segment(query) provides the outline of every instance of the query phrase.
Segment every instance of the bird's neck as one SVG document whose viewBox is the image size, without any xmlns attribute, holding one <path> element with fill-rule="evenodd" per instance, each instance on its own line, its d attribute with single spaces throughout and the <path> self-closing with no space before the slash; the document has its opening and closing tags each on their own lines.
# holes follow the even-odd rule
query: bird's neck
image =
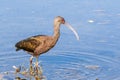
<svg viewBox="0 0 120 80">
<path fill-rule="evenodd" d="M 60 24 L 54 24 L 54 31 L 53 36 L 54 40 L 56 40 L 57 41 L 60 35 Z"/>
</svg>

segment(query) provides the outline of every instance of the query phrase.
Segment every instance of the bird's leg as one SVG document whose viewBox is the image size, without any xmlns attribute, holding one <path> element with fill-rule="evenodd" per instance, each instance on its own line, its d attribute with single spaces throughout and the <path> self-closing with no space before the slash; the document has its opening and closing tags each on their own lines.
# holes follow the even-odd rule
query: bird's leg
<svg viewBox="0 0 120 80">
<path fill-rule="evenodd" d="M 33 69 L 32 64 L 33 56 L 31 56 L 30 59 L 30 74 L 33 74 Z"/>
<path fill-rule="evenodd" d="M 38 56 L 36 58 L 36 64 L 35 62 L 36 69 L 35 67 L 36 77 L 35 75 L 36 79 L 36 80 L 41 80 L 42 76 L 43 78 L 42 71 L 42 67 L 39 65 Z M 38 78 L 39 79 L 37 79 L 37 78 Z"/>
<path fill-rule="evenodd" d="M 38 76 L 38 72 L 39 68 L 38 70 L 39 65 L 38 60 L 38 55 L 36 58 L 36 64 L 35 62 L 36 69 L 36 73 Z"/>
</svg>

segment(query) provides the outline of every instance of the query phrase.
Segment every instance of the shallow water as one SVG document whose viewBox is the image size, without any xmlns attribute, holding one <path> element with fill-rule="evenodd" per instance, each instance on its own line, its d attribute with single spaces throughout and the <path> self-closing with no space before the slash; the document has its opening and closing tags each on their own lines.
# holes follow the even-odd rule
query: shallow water
<svg viewBox="0 0 120 80">
<path fill-rule="evenodd" d="M 54 0 L 50 1 L 44 0 L 34 0 L 36 1 L 30 0 L 22 0 L 18 1 L 12 0 L 1 0 L 0 3 L 0 43 L 1 44 L 0 49 L 0 72 L 13 71 L 15 70 L 11 67 L 14 65 L 18 66 L 21 65 L 29 66 L 29 61 L 30 55 L 29 55 L 22 51 L 18 52 L 15 51 L 15 46 L 14 48 L 15 43 L 30 36 L 41 34 L 51 35 L 53 30 L 52 31 L 53 27 L 53 21 L 54 17 L 59 15 L 64 17 L 66 21 L 70 23 L 77 31 L 80 37 L 80 41 L 76 40 L 73 33 L 68 29 L 62 25 L 61 30 L 61 36 L 56 46 L 51 50 L 45 54 L 44 54 L 39 57 L 39 61 L 41 62 L 43 70 L 44 70 L 43 73 L 47 80 L 96 80 L 97 78 L 100 80 L 120 80 L 120 75 L 119 77 L 120 71 L 120 61 L 119 63 L 120 57 L 120 49 L 119 51 L 120 45 L 120 40 L 119 36 L 120 32 L 120 22 L 119 24 L 120 16 L 119 1 L 117 0 L 102 0 L 98 1 L 94 0 L 89 1 L 89 0 L 78 1 L 73 0 L 69 1 L 58 1 Z M 14 79 L 13 76 L 9 76 L 8 80 L 13 79 Z"/>
</svg>

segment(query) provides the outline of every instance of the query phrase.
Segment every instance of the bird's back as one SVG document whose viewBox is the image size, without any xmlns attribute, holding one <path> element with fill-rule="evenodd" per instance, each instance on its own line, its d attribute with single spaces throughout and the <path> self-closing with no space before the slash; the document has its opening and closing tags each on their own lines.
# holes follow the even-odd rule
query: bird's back
<svg viewBox="0 0 120 80">
<path fill-rule="evenodd" d="M 38 36 L 33 36 L 31 37 L 18 42 L 19 43 L 16 43 L 15 47 L 17 48 L 16 51 L 21 50 L 21 49 L 25 51 L 30 52 L 30 54 L 34 56 L 39 55 L 43 53 L 45 53 L 51 49 L 52 48 L 53 48 L 56 43 L 58 39 L 56 39 L 51 36 L 41 35 L 36 35 Z"/>
<path fill-rule="evenodd" d="M 36 48 L 37 47 L 41 44 L 41 42 L 34 38 L 38 36 L 34 36 L 20 41 L 17 43 L 16 42 L 15 48 L 16 46 L 16 51 L 17 51 L 21 49 L 29 52 L 34 52 L 34 51 Z"/>
</svg>

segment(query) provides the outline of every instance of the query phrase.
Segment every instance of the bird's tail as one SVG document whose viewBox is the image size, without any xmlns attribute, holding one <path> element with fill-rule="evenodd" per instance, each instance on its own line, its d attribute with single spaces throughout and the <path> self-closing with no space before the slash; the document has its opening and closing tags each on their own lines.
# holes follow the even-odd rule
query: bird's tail
<svg viewBox="0 0 120 80">
<path fill-rule="evenodd" d="M 16 51 L 19 51 L 21 49 L 17 48 L 16 47 Z"/>
</svg>

